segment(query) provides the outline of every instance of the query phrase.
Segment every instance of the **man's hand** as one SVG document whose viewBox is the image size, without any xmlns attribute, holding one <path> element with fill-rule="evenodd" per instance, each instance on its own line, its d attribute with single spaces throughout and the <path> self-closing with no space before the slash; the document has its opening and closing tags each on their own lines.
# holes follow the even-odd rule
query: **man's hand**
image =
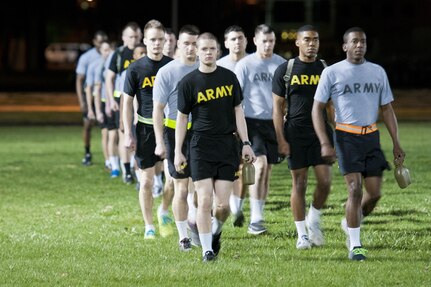
<svg viewBox="0 0 431 287">
<path fill-rule="evenodd" d="M 178 173 L 183 174 L 184 172 L 184 170 L 187 165 L 187 160 L 183 154 L 182 152 L 176 153 L 178 152 L 175 152 L 175 156 L 174 161 L 175 168 Z"/>
<path fill-rule="evenodd" d="M 321 143 L 321 155 L 324 160 L 328 163 L 334 163 L 336 160 L 336 154 L 334 149 L 331 144 L 327 143 L 323 143 L 322 145 Z"/>
<path fill-rule="evenodd" d="M 130 134 L 125 134 L 124 142 L 124 146 L 127 148 L 131 150 L 135 150 L 136 148 L 136 139 Z"/>
</svg>

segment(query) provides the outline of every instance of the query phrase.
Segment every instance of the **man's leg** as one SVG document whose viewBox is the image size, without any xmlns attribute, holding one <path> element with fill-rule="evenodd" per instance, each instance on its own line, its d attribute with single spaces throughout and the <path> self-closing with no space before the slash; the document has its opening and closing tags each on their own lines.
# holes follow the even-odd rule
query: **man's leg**
<svg viewBox="0 0 431 287">
<path fill-rule="evenodd" d="M 320 246 L 324 244 L 324 239 L 320 224 L 320 219 L 321 211 L 328 197 L 330 191 L 331 181 L 331 165 L 317 165 L 314 169 L 316 179 L 317 183 L 313 196 L 313 200 L 310 206 L 306 222 L 309 234 L 309 238 L 311 243 L 316 246 Z"/>
<path fill-rule="evenodd" d="M 222 230 L 223 225 L 229 216 L 230 214 L 229 198 L 230 198 L 233 188 L 233 182 L 225 180 L 216 180 L 214 187 L 215 198 L 214 202 L 215 204 L 215 208 L 212 228 L 213 240 L 212 245 L 215 255 L 218 255 L 221 247 L 221 243 L 220 241 Z"/>
<path fill-rule="evenodd" d="M 250 210 L 251 216 L 250 223 L 248 229 L 248 233 L 256 235 L 263 233 L 267 231 L 263 224 L 264 221 L 263 210 L 266 198 L 268 191 L 268 184 L 269 182 L 268 177 L 270 165 L 268 165 L 266 156 L 258 156 L 256 162 L 254 163 L 255 169 L 255 184 L 249 186 L 250 198 Z"/>
<path fill-rule="evenodd" d="M 374 176 L 370 177 L 366 177 L 364 180 L 364 184 L 366 192 L 363 196 L 361 205 L 362 207 L 362 213 L 363 217 L 367 216 L 373 211 L 381 197 L 381 193 L 382 177 L 380 176 Z"/>
<path fill-rule="evenodd" d="M 305 195 L 307 187 L 308 173 L 308 168 L 302 168 L 300 169 L 291 170 L 292 181 L 291 202 L 291 207 L 294 220 L 298 236 L 296 247 L 298 249 L 307 249 L 311 248 L 311 245 L 306 228 L 305 217 L 305 208 L 306 204 L 305 199 Z"/>
<path fill-rule="evenodd" d="M 144 169 L 140 169 L 141 177 L 140 175 L 141 181 L 139 193 L 139 201 L 143 217 L 145 224 L 145 239 L 155 239 L 155 228 L 153 224 L 152 210 L 153 206 L 152 188 L 153 184 L 154 167 Z"/>
<path fill-rule="evenodd" d="M 88 166 L 92 164 L 91 144 L 91 131 L 93 123 L 93 122 L 86 118 L 84 118 L 83 121 L 83 141 L 85 149 L 85 155 L 82 161 L 82 165 Z"/>
<path fill-rule="evenodd" d="M 180 251 L 187 251 L 191 250 L 191 243 L 187 233 L 188 221 L 187 223 L 188 209 L 187 199 L 188 193 L 188 178 L 184 179 L 173 179 L 174 185 L 174 195 L 173 199 L 172 208 L 178 232 L 180 245 Z"/>
</svg>

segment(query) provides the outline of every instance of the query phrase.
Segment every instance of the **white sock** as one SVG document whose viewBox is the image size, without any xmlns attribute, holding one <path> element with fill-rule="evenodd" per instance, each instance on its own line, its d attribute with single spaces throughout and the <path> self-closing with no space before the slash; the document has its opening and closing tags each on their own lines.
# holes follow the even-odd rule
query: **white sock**
<svg viewBox="0 0 431 287">
<path fill-rule="evenodd" d="M 111 160 L 107 159 L 105 161 L 105 166 L 109 167 L 110 165 L 110 161 Z"/>
<path fill-rule="evenodd" d="M 110 160 L 112 170 L 119 170 L 119 157 L 117 156 L 110 156 L 109 158 L 109 162 Z"/>
<path fill-rule="evenodd" d="M 149 232 L 147 231 L 151 230 L 155 231 L 155 229 L 154 225 L 145 225 L 145 232 Z"/>
<path fill-rule="evenodd" d="M 263 220 L 263 209 L 265 202 L 264 200 L 259 200 L 254 198 L 250 198 L 251 219 L 251 223 L 256 223 Z"/>
<path fill-rule="evenodd" d="M 130 158 L 130 167 L 133 168 L 135 167 L 136 161 L 134 156 L 133 154 Z"/>
<path fill-rule="evenodd" d="M 187 225 L 187 220 L 183 221 L 175 221 L 177 227 L 179 238 L 180 241 L 185 238 L 188 238 L 187 228 L 188 224 Z"/>
<path fill-rule="evenodd" d="M 194 193 L 188 193 L 187 197 L 188 209 L 188 221 L 192 224 L 196 224 L 196 216 L 197 208 L 195 207 L 194 200 Z"/>
<path fill-rule="evenodd" d="M 214 217 L 212 221 L 212 234 L 215 235 L 219 234 L 222 230 L 222 225 L 223 227 L 224 222 L 219 221 L 218 219 Z"/>
<path fill-rule="evenodd" d="M 120 158 L 120 162 L 121 172 L 124 177 L 126 173 L 124 164 L 122 160 Z"/>
<path fill-rule="evenodd" d="M 158 187 L 162 187 L 163 185 L 162 176 L 161 172 L 159 175 L 154 175 L 154 186 Z"/>
<path fill-rule="evenodd" d="M 239 203 L 237 199 L 238 197 L 232 194 L 231 193 L 229 200 L 230 209 L 232 214 L 234 215 L 238 214 L 239 210 Z"/>
<path fill-rule="evenodd" d="M 211 232 L 209 233 L 199 233 L 199 237 L 202 247 L 202 255 L 206 255 L 204 254 L 208 251 L 213 251 L 212 246 L 212 234 Z"/>
<path fill-rule="evenodd" d="M 312 204 L 310 204 L 310 206 L 308 214 L 308 222 L 319 222 L 320 220 L 320 216 L 322 212 L 322 211 L 315 208 L 314 208 Z"/>
<path fill-rule="evenodd" d="M 361 246 L 360 237 L 360 227 L 354 228 L 352 228 L 348 227 L 349 236 L 350 240 L 350 251 L 353 250 L 354 247 L 358 247 Z"/>
<path fill-rule="evenodd" d="M 306 229 L 305 220 L 301 220 L 303 221 L 295 221 L 295 223 L 298 235 L 298 238 L 300 238 L 304 235 L 308 236 L 307 233 Z"/>
<path fill-rule="evenodd" d="M 157 210 L 158 214 L 163 215 L 168 215 L 169 213 L 169 211 L 168 210 L 164 210 L 162 204 L 160 204 Z"/>
</svg>

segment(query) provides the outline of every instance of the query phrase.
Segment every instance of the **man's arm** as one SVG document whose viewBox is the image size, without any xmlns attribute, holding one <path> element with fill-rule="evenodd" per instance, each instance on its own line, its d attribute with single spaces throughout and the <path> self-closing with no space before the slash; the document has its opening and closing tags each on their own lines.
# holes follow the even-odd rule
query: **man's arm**
<svg viewBox="0 0 431 287">
<path fill-rule="evenodd" d="M 94 85 L 94 101 L 96 116 L 96 118 L 99 123 L 103 123 L 103 112 L 101 109 L 101 82 L 96 82 Z"/>
<path fill-rule="evenodd" d="M 313 126 L 316 133 L 320 142 L 321 148 L 321 152 L 322 158 L 326 159 L 329 162 L 334 162 L 336 158 L 335 151 L 331 144 L 331 143 L 326 132 L 325 121 L 323 115 L 323 111 L 327 104 L 314 100 L 312 111 L 312 116 Z"/>
<path fill-rule="evenodd" d="M 119 107 L 114 98 L 114 93 L 115 83 L 116 73 L 108 69 L 106 73 L 105 83 L 106 85 L 106 97 L 107 103 L 108 103 L 111 110 L 116 111 L 117 111 Z"/>
<path fill-rule="evenodd" d="M 394 163 L 398 165 L 403 163 L 405 158 L 405 154 L 402 148 L 401 148 L 398 131 L 398 125 L 395 113 L 391 104 L 392 103 L 388 103 L 388 104 L 381 106 L 381 108 L 383 120 L 391 137 L 393 143 L 393 147 Z"/>
<path fill-rule="evenodd" d="M 246 122 L 243 109 L 241 105 L 239 105 L 235 107 L 235 114 L 237 131 L 240 138 L 242 142 L 249 141 Z M 244 161 L 252 163 L 256 160 L 256 157 L 250 145 L 243 145 L 242 152 L 242 156 L 244 160 Z"/>
<path fill-rule="evenodd" d="M 122 112 L 123 122 L 125 140 L 124 145 L 128 148 L 135 149 L 135 140 L 132 133 L 132 122 L 134 110 L 133 107 L 133 97 L 123 93 L 124 100 L 123 105 L 123 114 Z"/>
<path fill-rule="evenodd" d="M 161 157 L 161 158 L 165 158 L 166 156 L 166 149 L 163 136 L 163 129 L 164 125 L 163 124 L 164 114 L 163 112 L 166 105 L 161 103 L 157 101 L 153 101 L 153 126 L 155 134 L 156 139 L 156 143 L 155 154 Z"/>
<path fill-rule="evenodd" d="M 187 163 L 187 160 L 182 152 L 182 148 L 185 138 L 187 130 L 188 116 L 187 114 L 184 114 L 179 111 L 178 112 L 176 121 L 175 138 L 175 153 L 174 162 L 175 168 L 177 172 L 182 173 L 184 168 Z"/>
<path fill-rule="evenodd" d="M 87 115 L 89 120 L 95 120 L 95 114 L 94 112 L 92 102 L 93 104 L 93 97 L 92 93 L 93 85 L 87 85 L 85 89 L 85 93 L 87 105 Z"/>
<path fill-rule="evenodd" d="M 284 128 L 283 130 L 284 122 L 284 112 L 286 108 L 285 102 L 286 102 L 285 98 L 277 95 L 273 93 L 273 121 L 277 139 L 278 145 L 278 149 L 279 153 L 285 156 L 289 156 L 290 154 L 290 147 L 284 136 Z"/>
<path fill-rule="evenodd" d="M 75 84 L 76 92 L 78 99 L 80 107 L 82 113 L 86 113 L 85 100 L 84 102 L 83 93 L 83 82 L 84 84 L 85 75 L 80 74 L 76 74 L 76 80 Z"/>
</svg>

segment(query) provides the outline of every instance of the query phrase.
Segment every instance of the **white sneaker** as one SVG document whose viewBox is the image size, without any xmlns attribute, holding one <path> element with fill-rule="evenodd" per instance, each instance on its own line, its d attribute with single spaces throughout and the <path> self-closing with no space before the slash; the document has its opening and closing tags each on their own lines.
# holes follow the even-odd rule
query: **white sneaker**
<svg viewBox="0 0 431 287">
<path fill-rule="evenodd" d="M 309 249 L 311 248 L 311 244 L 307 235 L 304 235 L 300 237 L 302 238 L 298 238 L 296 245 L 296 248 L 300 250 L 305 249 Z"/>
<path fill-rule="evenodd" d="M 194 246 L 201 246 L 201 242 L 200 241 L 198 229 L 196 223 L 194 224 L 190 224 L 192 223 L 188 222 L 188 233 L 189 237 L 191 240 L 191 244 Z"/>
<path fill-rule="evenodd" d="M 306 226 L 308 230 L 309 238 L 310 243 L 315 246 L 323 246 L 324 244 L 324 239 L 323 234 L 320 227 L 320 223 L 319 221 L 309 222 L 308 217 L 306 219 Z"/>
<path fill-rule="evenodd" d="M 344 232 L 346 236 L 346 245 L 347 249 L 351 250 L 350 249 L 350 242 L 348 228 L 347 222 L 346 218 L 343 218 L 341 221 L 341 227 Z"/>
</svg>

